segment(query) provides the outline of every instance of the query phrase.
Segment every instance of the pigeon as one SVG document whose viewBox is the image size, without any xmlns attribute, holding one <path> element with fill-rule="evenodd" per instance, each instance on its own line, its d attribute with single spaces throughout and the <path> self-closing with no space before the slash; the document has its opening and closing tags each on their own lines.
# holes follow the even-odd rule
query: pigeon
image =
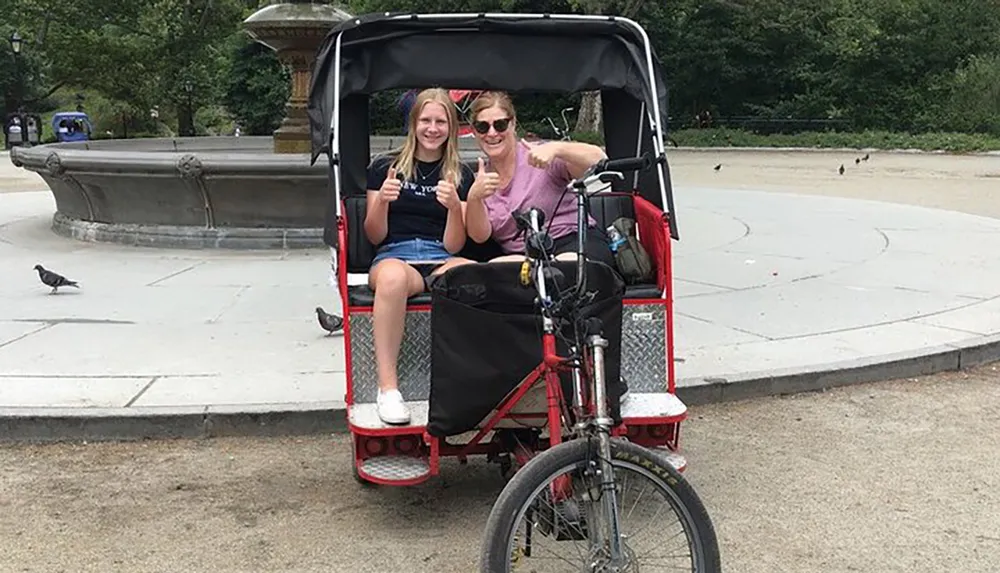
<svg viewBox="0 0 1000 573">
<path fill-rule="evenodd" d="M 840 175 L 843 175 L 845 171 L 844 165 L 842 164 L 841 164 L 838 171 Z"/>
<path fill-rule="evenodd" d="M 78 283 L 52 271 L 45 269 L 41 264 L 36 264 L 33 268 L 38 272 L 41 282 L 46 285 L 52 288 L 51 294 L 56 294 L 59 287 L 70 287 L 79 288 Z"/>
<path fill-rule="evenodd" d="M 341 317 L 327 313 L 320 307 L 316 307 L 315 311 L 320 325 L 322 328 L 328 332 L 328 336 L 343 329 L 343 320 Z"/>
<path fill-rule="evenodd" d="M 860 158 L 856 158 L 855 162 L 857 166 L 858 165 L 859 165 L 861 161 L 861 159 Z"/>
<path fill-rule="evenodd" d="M 719 164 L 718 164 L 713 168 L 715 171 L 719 171 L 721 169 L 722 165 L 721 163 Z"/>
<path fill-rule="evenodd" d="M 863 157 L 862 158 L 863 161 L 868 161 L 870 157 L 870 154 L 866 153 L 867 154 Z"/>
</svg>

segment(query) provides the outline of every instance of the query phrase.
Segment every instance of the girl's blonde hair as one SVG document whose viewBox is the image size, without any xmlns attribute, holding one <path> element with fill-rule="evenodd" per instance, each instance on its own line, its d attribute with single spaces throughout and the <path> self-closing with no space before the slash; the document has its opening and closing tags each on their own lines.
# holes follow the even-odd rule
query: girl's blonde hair
<svg viewBox="0 0 1000 573">
<path fill-rule="evenodd" d="M 419 92 L 411 109 L 408 120 L 409 127 L 405 142 L 396 154 L 396 159 L 391 165 L 408 180 L 413 179 L 416 160 L 415 154 L 419 144 L 416 138 L 416 128 L 418 119 L 424 107 L 430 103 L 438 103 L 444 107 L 449 122 L 448 136 L 443 149 L 441 174 L 443 178 L 449 180 L 459 187 L 462 182 L 461 160 L 458 151 L 458 115 L 457 108 L 446 90 L 439 88 L 429 88 Z"/>
</svg>

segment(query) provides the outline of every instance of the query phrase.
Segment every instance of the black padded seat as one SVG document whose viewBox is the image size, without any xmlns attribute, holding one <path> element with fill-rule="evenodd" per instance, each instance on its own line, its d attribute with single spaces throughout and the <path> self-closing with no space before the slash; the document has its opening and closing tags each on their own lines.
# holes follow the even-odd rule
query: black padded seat
<svg viewBox="0 0 1000 573">
<path fill-rule="evenodd" d="M 344 199 L 345 215 L 347 230 L 347 249 L 346 264 L 348 273 L 367 273 L 375 254 L 375 248 L 366 237 L 364 230 L 364 223 L 367 209 L 366 198 L 362 197 L 348 197 Z"/>
<path fill-rule="evenodd" d="M 374 304 L 374 292 L 366 285 L 348 285 L 348 304 L 352 306 L 369 307 Z M 626 285 L 624 299 L 656 299 L 661 297 L 661 292 L 655 284 Z M 431 305 L 431 299 L 430 292 L 424 292 L 409 298 L 408 305 Z"/>
<path fill-rule="evenodd" d="M 349 306 L 369 307 L 373 306 L 374 302 L 374 291 L 370 289 L 367 285 L 348 285 L 348 302 Z M 408 305 L 431 305 L 431 295 L 428 291 L 409 298 Z"/>
<path fill-rule="evenodd" d="M 605 229 L 610 226 L 618 217 L 627 217 L 635 220 L 635 212 L 631 194 L 604 194 L 591 197 L 589 201 L 591 214 L 597 222 L 600 228 Z"/>
<path fill-rule="evenodd" d="M 626 285 L 624 296 L 625 300 L 634 299 L 657 299 L 662 297 L 662 293 L 656 284 L 636 284 L 634 285 Z"/>
</svg>

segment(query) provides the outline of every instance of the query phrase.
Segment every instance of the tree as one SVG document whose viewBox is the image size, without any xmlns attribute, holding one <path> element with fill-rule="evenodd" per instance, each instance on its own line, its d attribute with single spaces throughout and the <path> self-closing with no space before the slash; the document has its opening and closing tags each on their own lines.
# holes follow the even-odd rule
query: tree
<svg viewBox="0 0 1000 573">
<path fill-rule="evenodd" d="M 226 107 L 248 135 L 269 135 L 278 127 L 284 115 L 284 105 L 290 95 L 289 73 L 283 67 L 273 51 L 260 43 L 247 39 L 236 49 L 224 99 Z"/>
</svg>

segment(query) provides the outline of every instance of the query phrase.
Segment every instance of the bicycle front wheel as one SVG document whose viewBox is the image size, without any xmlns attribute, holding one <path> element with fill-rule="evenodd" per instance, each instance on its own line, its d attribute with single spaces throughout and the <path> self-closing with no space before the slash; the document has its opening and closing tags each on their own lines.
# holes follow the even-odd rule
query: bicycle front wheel
<svg viewBox="0 0 1000 573">
<path fill-rule="evenodd" d="M 721 572 L 720 556 L 715 532 L 705 508 L 688 482 L 659 456 L 644 447 L 618 439 L 611 439 L 611 459 L 622 551 L 616 560 L 609 553 L 609 540 L 613 530 L 601 492 L 597 440 L 575 439 L 558 445 L 538 455 L 516 473 L 501 493 L 491 512 L 486 526 L 481 555 L 481 573 L 506 573 L 515 571 L 556 572 L 586 572 L 689 571 L 699 573 Z"/>
</svg>

